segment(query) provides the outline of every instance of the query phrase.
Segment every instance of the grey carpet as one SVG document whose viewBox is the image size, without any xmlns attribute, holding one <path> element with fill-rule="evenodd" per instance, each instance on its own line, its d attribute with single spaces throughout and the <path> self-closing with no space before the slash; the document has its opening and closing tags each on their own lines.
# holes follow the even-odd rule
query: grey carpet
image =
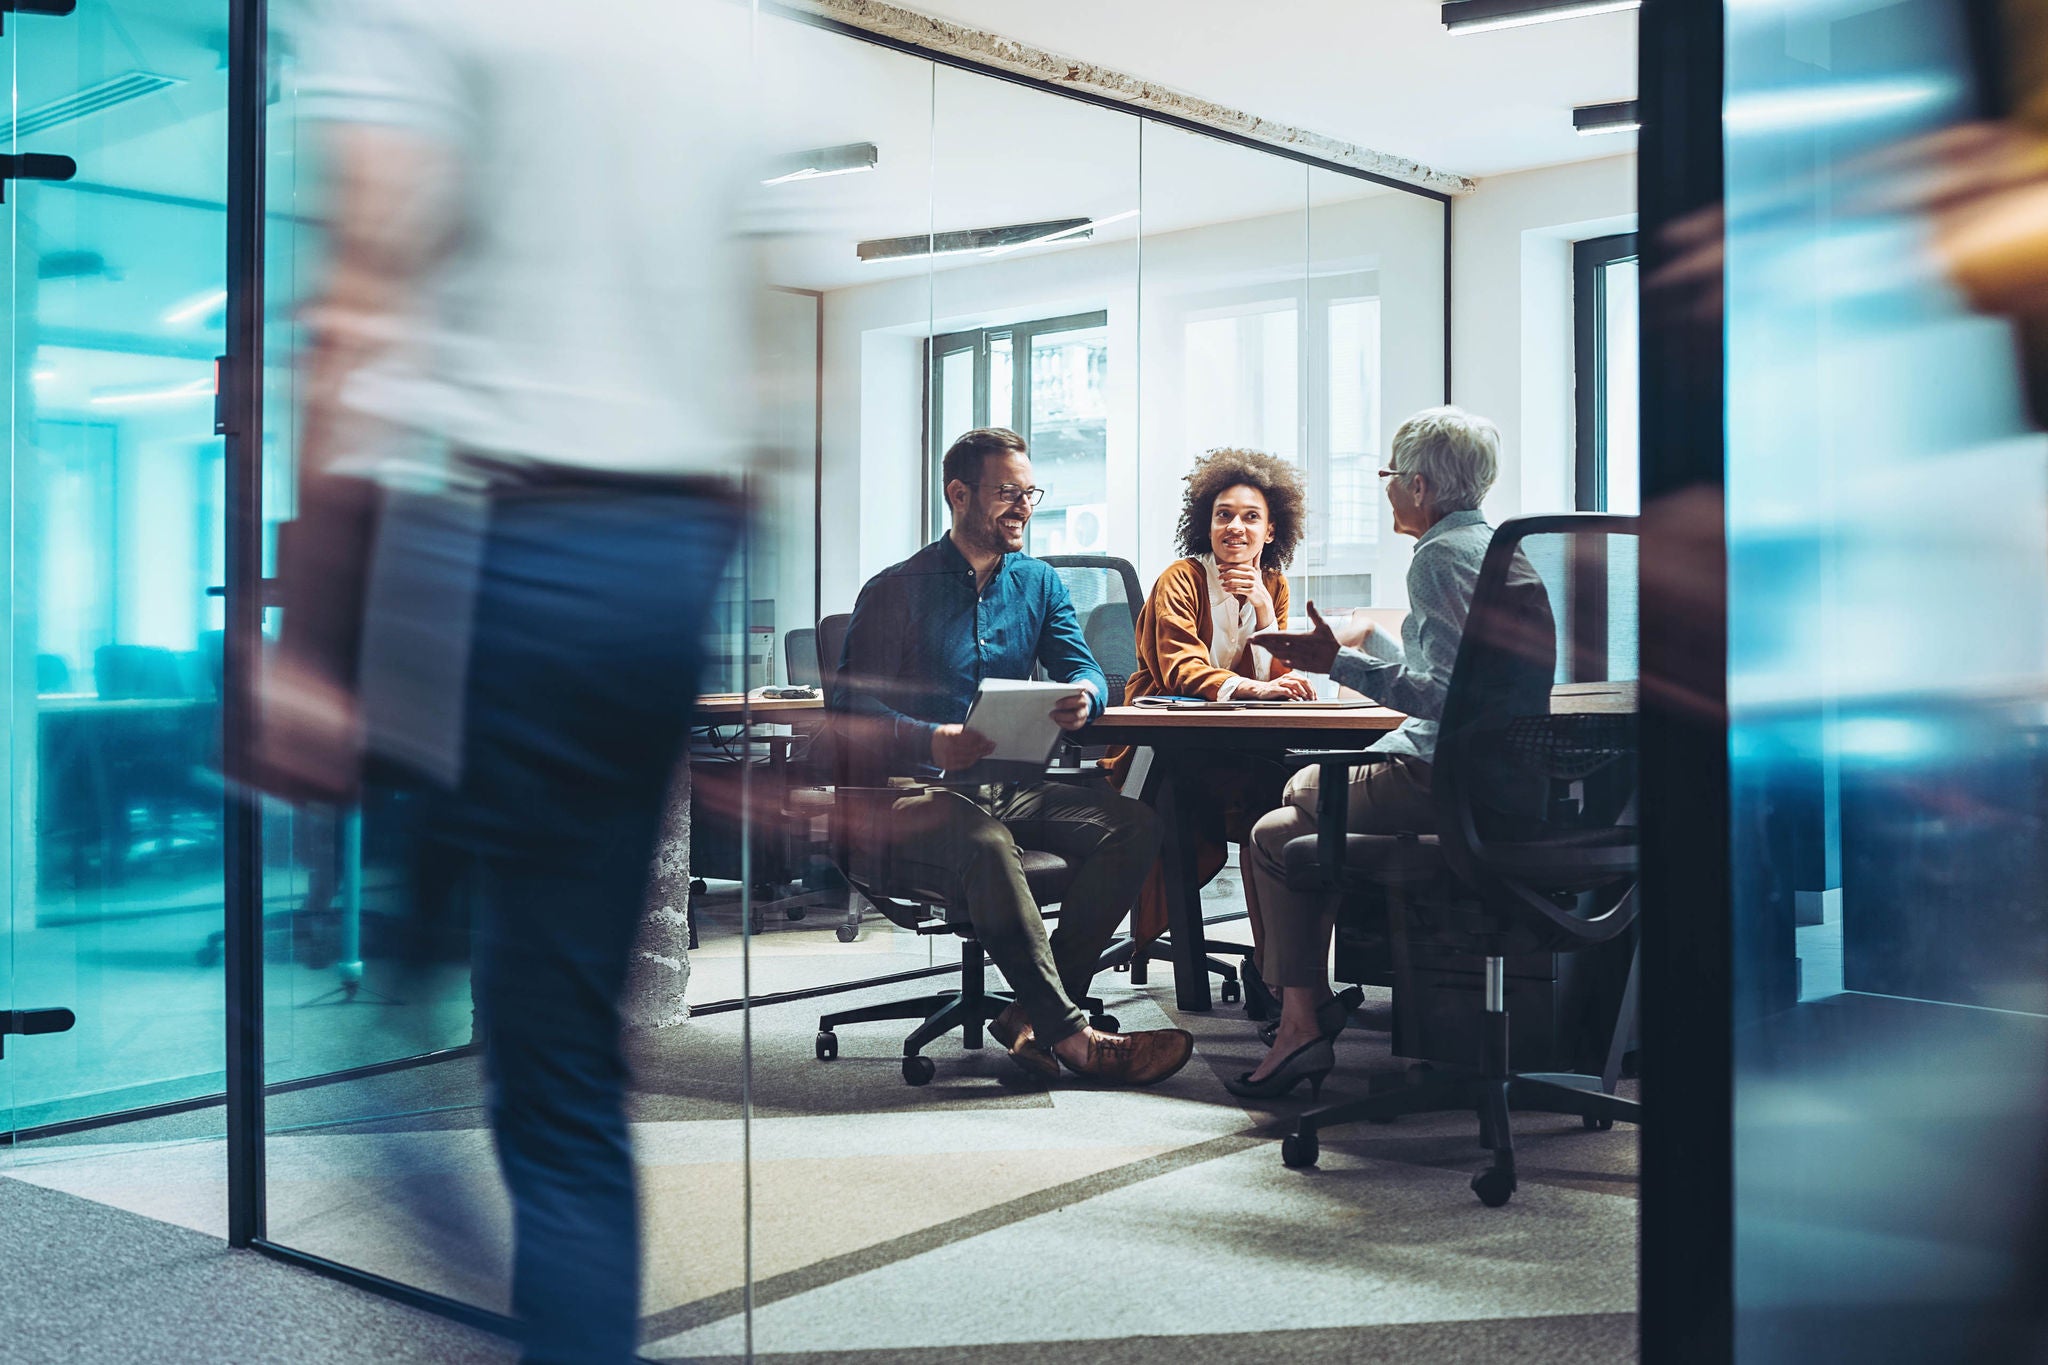
<svg viewBox="0 0 2048 1365">
<path fill-rule="evenodd" d="M 22 1182 L 0 1178 L 0 1362 L 10 1365 L 63 1365 L 83 1361 L 148 1361 L 163 1365 L 283 1365 L 291 1361 L 343 1365 L 417 1361 L 464 1365 L 511 1361 L 513 1350 L 497 1338 L 245 1251 L 235 1251 L 204 1235 Z"/>
<path fill-rule="evenodd" d="M 1109 1340 L 993 1343 L 974 1348 L 972 1365 L 1037 1365 L 1054 1358 L 1062 1365 L 1301 1365 L 1305 1362 L 1383 1361 L 1409 1365 L 1598 1365 L 1637 1359 L 1636 1318 L 1629 1314 L 1598 1314 L 1409 1324 L 1273 1333 L 1134 1337 Z M 757 1365 L 952 1365 L 963 1358 L 957 1347 L 926 1349 L 756 1355 Z M 700 1365 L 736 1365 L 740 1357 L 699 1357 Z"/>
</svg>

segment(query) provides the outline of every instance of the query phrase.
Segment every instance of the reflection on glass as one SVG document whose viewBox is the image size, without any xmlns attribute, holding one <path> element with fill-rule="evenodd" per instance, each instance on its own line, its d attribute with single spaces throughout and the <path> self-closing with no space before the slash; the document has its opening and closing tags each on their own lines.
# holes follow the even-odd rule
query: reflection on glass
<svg viewBox="0 0 2048 1365">
<path fill-rule="evenodd" d="M 226 103 L 217 50 L 199 36 L 219 26 L 219 6 L 179 0 L 143 19 L 88 5 L 65 17 L 8 14 L 6 38 L 16 109 L 37 111 L 140 65 L 163 79 L 155 94 L 84 117 L 46 119 L 22 150 L 73 157 L 79 173 L 70 183 L 8 181 L 13 383 L 8 482 L 13 637 L 8 912 L 12 989 L 0 1007 L 66 1007 L 78 1017 L 70 1033 L 9 1041 L 6 1058 L 17 1124 L 28 1127 L 205 1095 L 222 1089 L 221 786 L 212 772 L 218 730 L 221 602 L 208 591 L 223 580 L 222 444 L 213 432 L 213 357 L 223 350 L 226 150 L 216 134 Z"/>
<path fill-rule="evenodd" d="M 1877 11 L 1813 13 L 1788 29 L 1785 6 L 1730 7 L 1727 34 L 1726 246 L 1728 646 L 1737 1030 L 1735 1096 L 1736 1355 L 1745 1361 L 1917 1361 L 1956 1356 L 2008 1291 L 2038 1301 L 2048 974 L 2039 908 L 2047 899 L 2042 700 L 2048 693 L 2048 450 L 2020 408 L 2012 334 L 2001 320 L 1968 316 L 1942 279 L 1914 177 L 1964 171 L 1959 164 L 1890 175 L 1929 153 L 1926 139 L 1979 107 L 1969 91 L 1978 40 L 1958 7 L 1916 0 Z M 1817 42 L 1833 55 L 1820 66 L 1793 58 Z"/>
<path fill-rule="evenodd" d="M 1639 327 L 1638 261 L 1631 257 L 1603 268 L 1604 343 L 1602 351 L 1607 370 L 1603 386 L 1605 402 L 1603 469 L 1606 492 L 1606 511 L 1634 515 L 1640 506 L 1640 462 L 1638 405 Z"/>
</svg>

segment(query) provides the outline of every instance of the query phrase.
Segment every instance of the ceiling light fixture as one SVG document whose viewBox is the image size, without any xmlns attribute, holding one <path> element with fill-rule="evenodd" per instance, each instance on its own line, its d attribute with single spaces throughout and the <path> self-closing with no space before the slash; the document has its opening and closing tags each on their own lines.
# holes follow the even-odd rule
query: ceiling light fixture
<svg viewBox="0 0 2048 1365">
<path fill-rule="evenodd" d="M 1445 28 L 1452 33 L 1471 33 L 1519 27 L 1558 20 L 1639 8 L 1643 0 L 1447 0 L 1441 7 L 1441 19 Z"/>
<path fill-rule="evenodd" d="M 993 257 L 1003 255 L 1030 247 L 1066 240 L 1077 240 L 1092 237 L 1096 229 L 1138 216 L 1139 210 L 1133 209 L 1109 217 L 1097 220 L 1081 219 L 1081 226 L 1066 229 L 988 249 L 981 254 Z"/>
<path fill-rule="evenodd" d="M 163 315 L 163 321 L 168 324 L 182 325 L 211 314 L 224 306 L 228 296 L 226 290 L 215 290 L 193 298 L 177 306 Z"/>
<path fill-rule="evenodd" d="M 1573 127 L 1579 135 L 1586 136 L 1637 131 L 1640 127 L 1637 101 L 1631 100 L 1594 105 L 1575 107 L 1572 114 Z"/>
<path fill-rule="evenodd" d="M 863 142 L 809 150 L 776 159 L 769 166 L 770 176 L 760 182 L 765 186 L 863 172 L 873 170 L 878 162 L 878 147 L 872 143 Z"/>
<path fill-rule="evenodd" d="M 991 254 L 1058 239 L 1081 239 L 1092 235 L 1094 220 L 1082 217 L 1049 221 L 863 241 L 857 244 L 858 259 L 869 262 L 916 257 L 967 254 Z"/>
</svg>

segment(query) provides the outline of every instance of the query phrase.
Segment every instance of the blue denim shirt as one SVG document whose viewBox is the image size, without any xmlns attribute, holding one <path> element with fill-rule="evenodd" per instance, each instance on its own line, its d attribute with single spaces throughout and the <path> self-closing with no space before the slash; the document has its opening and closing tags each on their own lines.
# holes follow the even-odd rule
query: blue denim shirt
<svg viewBox="0 0 2048 1365">
<path fill-rule="evenodd" d="M 881 732 L 890 770 L 896 774 L 931 775 L 931 735 L 938 725 L 964 721 L 982 678 L 1029 679 L 1038 663 L 1054 682 L 1092 684 L 1091 720 L 1105 705 L 1108 681 L 1087 646 L 1066 587 L 1054 568 L 1019 552 L 1002 557 L 984 589 L 977 594 L 974 571 L 946 534 L 908 559 L 879 573 L 863 587 L 850 620 L 835 683 L 827 700 L 831 710 L 865 718 Z"/>
</svg>

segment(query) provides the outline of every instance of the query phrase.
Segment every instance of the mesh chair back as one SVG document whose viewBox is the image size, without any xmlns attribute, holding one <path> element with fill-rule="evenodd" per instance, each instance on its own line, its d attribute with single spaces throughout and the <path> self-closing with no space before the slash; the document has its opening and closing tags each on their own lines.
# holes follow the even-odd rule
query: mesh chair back
<svg viewBox="0 0 2048 1365">
<path fill-rule="evenodd" d="M 785 633 L 785 679 L 789 686 L 820 686 L 822 679 L 818 655 L 817 632 L 814 628 L 797 628 Z"/>
<path fill-rule="evenodd" d="M 1045 555 L 1042 561 L 1054 568 L 1069 592 L 1088 647 L 1109 680 L 1111 704 L 1121 703 L 1129 676 L 1136 671 L 1135 632 L 1143 597 L 1134 566 L 1128 561 L 1111 555 Z"/>
<path fill-rule="evenodd" d="M 1632 517 L 1580 514 L 1510 519 L 1497 531 L 1481 569 L 1440 723 L 1433 775 L 1439 834 L 1446 862 L 1464 883 L 1489 892 L 1488 902 L 1516 907 L 1538 937 L 1562 947 L 1604 941 L 1633 921 L 1633 895 L 1592 896 L 1594 890 L 1633 884 L 1635 845 L 1633 815 L 1636 786 L 1636 521 Z"/>
<path fill-rule="evenodd" d="M 819 683 L 823 685 L 838 676 L 850 615 L 842 613 L 824 617 L 819 621 L 815 634 L 815 657 Z"/>
</svg>

